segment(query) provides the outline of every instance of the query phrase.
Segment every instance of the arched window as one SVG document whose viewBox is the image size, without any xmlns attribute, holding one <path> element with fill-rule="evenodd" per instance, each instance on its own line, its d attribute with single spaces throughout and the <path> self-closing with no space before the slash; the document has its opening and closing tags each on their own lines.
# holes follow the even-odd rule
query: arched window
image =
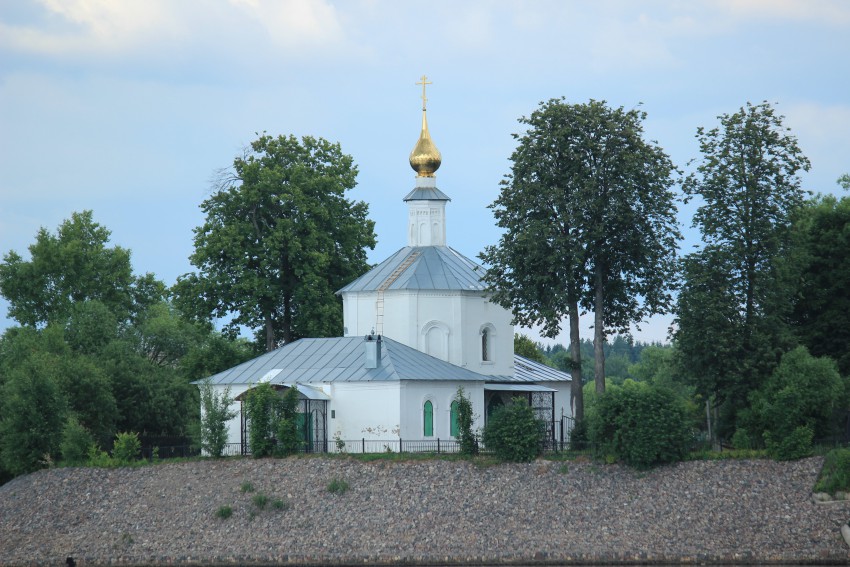
<svg viewBox="0 0 850 567">
<path fill-rule="evenodd" d="M 433 436 L 433 403 L 429 400 L 424 403 L 423 420 L 423 429 L 425 437 L 429 437 Z"/>
<path fill-rule="evenodd" d="M 479 332 L 481 340 L 481 361 L 485 363 L 493 363 L 495 359 L 496 328 L 490 323 L 486 323 L 481 326 Z"/>
<path fill-rule="evenodd" d="M 451 404 L 450 409 L 450 435 L 453 437 L 457 437 L 459 432 L 458 421 L 458 407 L 459 405 L 457 400 L 453 400 Z"/>
</svg>

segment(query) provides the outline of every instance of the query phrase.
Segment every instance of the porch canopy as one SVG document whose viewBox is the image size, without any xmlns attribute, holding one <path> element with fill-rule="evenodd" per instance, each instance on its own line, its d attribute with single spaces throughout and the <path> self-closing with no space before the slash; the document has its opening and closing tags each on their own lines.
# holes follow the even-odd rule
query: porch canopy
<svg viewBox="0 0 850 567">
<path fill-rule="evenodd" d="M 553 393 L 558 391 L 555 389 L 534 384 L 509 384 L 499 383 L 495 384 L 491 383 L 485 383 L 484 390 L 495 391 L 524 392 L 549 392 Z"/>
</svg>

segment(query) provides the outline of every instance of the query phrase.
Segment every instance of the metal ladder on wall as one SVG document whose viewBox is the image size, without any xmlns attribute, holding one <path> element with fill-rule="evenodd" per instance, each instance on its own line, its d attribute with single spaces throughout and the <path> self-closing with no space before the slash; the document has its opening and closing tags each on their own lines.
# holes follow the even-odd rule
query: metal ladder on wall
<svg viewBox="0 0 850 567">
<path fill-rule="evenodd" d="M 376 312 L 376 320 L 375 333 L 378 335 L 383 335 L 384 299 L 384 291 L 390 287 L 413 263 L 419 255 L 419 251 L 413 251 L 387 278 L 377 289 Z"/>
</svg>

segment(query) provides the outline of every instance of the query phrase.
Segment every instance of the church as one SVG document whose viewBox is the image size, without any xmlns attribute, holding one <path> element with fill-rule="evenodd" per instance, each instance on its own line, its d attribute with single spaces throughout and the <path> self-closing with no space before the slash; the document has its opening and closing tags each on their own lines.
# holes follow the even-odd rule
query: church
<svg viewBox="0 0 850 567">
<path fill-rule="evenodd" d="M 456 395 L 460 386 L 473 405 L 474 430 L 482 430 L 491 411 L 518 396 L 527 399 L 538 418 L 547 424 L 547 441 L 557 443 L 565 440 L 567 419 L 571 417 L 570 375 L 514 354 L 514 332 L 510 311 L 489 301 L 480 265 L 448 246 L 446 237 L 447 207 L 450 198 L 436 186 L 436 172 L 442 160 L 428 130 L 425 91 L 427 80 L 422 77 L 422 130 L 408 161 L 416 174 L 414 187 L 403 199 L 408 209 L 407 245 L 337 292 L 342 297 L 344 322 L 343 337 L 300 339 L 209 378 L 219 393 L 229 387 L 237 417 L 229 421 L 229 442 L 249 453 L 247 427 L 242 401 L 246 393 L 260 382 L 269 382 L 278 390 L 297 388 L 302 419 L 299 430 L 308 451 L 453 451 L 458 432 Z"/>
</svg>

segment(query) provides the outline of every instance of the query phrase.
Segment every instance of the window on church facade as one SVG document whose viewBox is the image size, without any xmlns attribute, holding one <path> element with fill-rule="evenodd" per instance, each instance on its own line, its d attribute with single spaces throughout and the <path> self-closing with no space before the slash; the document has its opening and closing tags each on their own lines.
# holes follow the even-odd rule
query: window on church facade
<svg viewBox="0 0 850 567">
<path fill-rule="evenodd" d="M 429 437 L 433 436 L 433 405 L 430 400 L 425 402 L 423 410 L 423 432 L 424 436 Z"/>
<path fill-rule="evenodd" d="M 486 362 L 491 360 L 490 353 L 490 330 L 486 328 L 481 331 L 482 351 L 482 361 Z"/>
<path fill-rule="evenodd" d="M 459 429 L 458 424 L 458 401 L 456 400 L 451 403 L 450 410 L 450 435 L 457 438 Z"/>
</svg>

